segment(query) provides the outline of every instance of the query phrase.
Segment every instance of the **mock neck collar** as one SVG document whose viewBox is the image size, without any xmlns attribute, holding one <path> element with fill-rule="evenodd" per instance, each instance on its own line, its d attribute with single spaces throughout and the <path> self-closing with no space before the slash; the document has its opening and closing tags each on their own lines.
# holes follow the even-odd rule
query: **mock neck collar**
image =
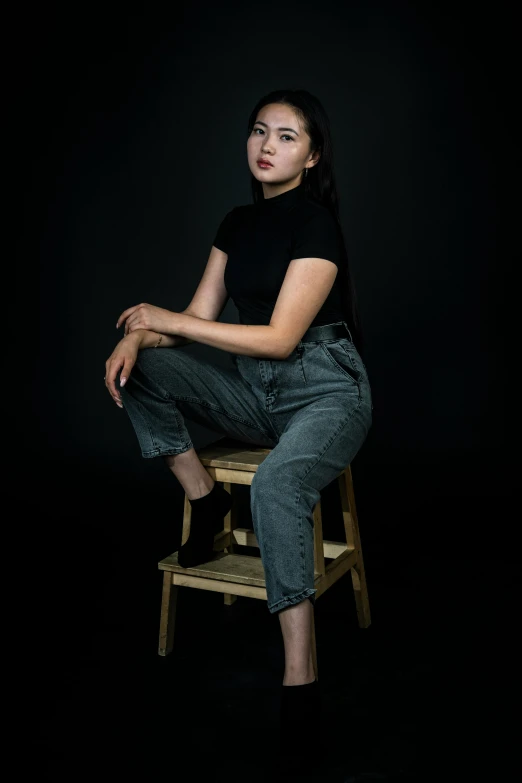
<svg viewBox="0 0 522 783">
<path fill-rule="evenodd" d="M 260 201 L 255 203 L 255 207 L 258 212 L 265 214 L 287 209 L 304 200 L 305 198 L 305 191 L 304 184 L 302 181 L 298 186 L 270 198 L 265 198 Z"/>
</svg>

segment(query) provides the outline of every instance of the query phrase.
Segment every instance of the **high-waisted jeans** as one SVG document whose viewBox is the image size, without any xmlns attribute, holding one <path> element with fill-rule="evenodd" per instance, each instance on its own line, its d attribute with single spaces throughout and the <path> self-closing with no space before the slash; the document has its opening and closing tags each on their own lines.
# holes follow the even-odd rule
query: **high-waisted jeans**
<svg viewBox="0 0 522 783">
<path fill-rule="evenodd" d="M 310 328 L 286 360 L 260 359 L 244 355 L 231 354 L 234 366 L 226 369 L 177 349 L 149 348 L 140 350 L 127 384 L 120 390 L 122 401 L 135 430 L 144 458 L 179 454 L 194 447 L 184 419 L 193 421 L 224 436 L 272 449 L 256 471 L 250 489 L 250 504 L 254 530 L 259 546 L 265 576 L 268 610 L 273 613 L 309 598 L 315 606 L 313 524 L 313 510 L 320 497 L 320 491 L 338 476 L 355 457 L 365 440 L 372 423 L 372 400 L 368 374 L 345 322 L 339 322 L 342 337 L 328 337 L 329 325 Z"/>
</svg>

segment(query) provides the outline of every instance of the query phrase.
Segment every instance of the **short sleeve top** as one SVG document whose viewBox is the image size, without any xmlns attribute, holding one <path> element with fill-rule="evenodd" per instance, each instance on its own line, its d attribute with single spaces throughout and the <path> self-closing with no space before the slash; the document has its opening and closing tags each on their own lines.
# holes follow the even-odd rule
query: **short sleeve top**
<svg viewBox="0 0 522 783">
<path fill-rule="evenodd" d="M 254 204 L 236 206 L 226 214 L 217 229 L 213 245 L 227 254 L 224 282 L 228 293 L 238 310 L 240 323 L 268 325 L 290 261 L 297 258 L 318 257 L 332 261 L 339 269 L 331 290 L 311 326 L 315 326 L 343 320 L 344 316 L 340 277 L 344 275 L 346 257 L 338 223 L 327 208 L 307 198 L 302 184 L 279 195 Z"/>
</svg>

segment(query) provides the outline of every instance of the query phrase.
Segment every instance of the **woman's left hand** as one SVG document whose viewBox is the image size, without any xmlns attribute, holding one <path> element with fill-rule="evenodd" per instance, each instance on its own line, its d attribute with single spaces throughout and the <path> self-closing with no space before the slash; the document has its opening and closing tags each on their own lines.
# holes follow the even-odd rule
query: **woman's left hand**
<svg viewBox="0 0 522 783">
<path fill-rule="evenodd" d="M 125 322 L 125 336 L 138 329 L 144 329 L 153 331 L 164 334 L 175 334 L 175 319 L 178 314 L 168 310 L 145 303 L 141 303 L 122 312 L 118 319 L 116 326 L 118 328 L 121 324 Z"/>
</svg>

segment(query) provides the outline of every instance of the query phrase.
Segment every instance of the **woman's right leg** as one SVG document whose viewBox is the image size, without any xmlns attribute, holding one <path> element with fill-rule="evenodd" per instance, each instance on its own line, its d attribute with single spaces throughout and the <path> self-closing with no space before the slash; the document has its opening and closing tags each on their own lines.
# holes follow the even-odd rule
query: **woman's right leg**
<svg viewBox="0 0 522 783">
<path fill-rule="evenodd" d="M 126 385 L 120 389 L 121 399 L 135 430 L 143 457 L 176 456 L 192 449 L 193 444 L 184 419 L 195 422 L 226 437 L 261 446 L 274 447 L 279 440 L 266 410 L 264 393 L 257 397 L 252 388 L 243 378 L 238 369 L 222 367 L 193 356 L 181 348 L 165 349 L 146 348 L 141 350 Z M 192 462 L 191 467 L 199 471 L 198 484 L 202 474 L 197 463 Z M 183 477 L 184 470 L 182 466 L 178 472 Z"/>
<path fill-rule="evenodd" d="M 214 531 L 231 508 L 231 498 L 220 483 L 217 487 L 197 455 L 185 424 L 185 418 L 195 421 L 221 434 L 244 442 L 273 447 L 277 441 L 263 406 L 237 369 L 222 368 L 177 349 L 149 349 L 141 350 L 126 385 L 121 390 L 122 401 L 137 434 L 143 457 L 163 456 L 167 465 L 184 489 L 192 506 L 191 528 L 189 538 L 178 551 L 178 562 L 184 567 L 192 567 L 213 558 Z"/>
</svg>

